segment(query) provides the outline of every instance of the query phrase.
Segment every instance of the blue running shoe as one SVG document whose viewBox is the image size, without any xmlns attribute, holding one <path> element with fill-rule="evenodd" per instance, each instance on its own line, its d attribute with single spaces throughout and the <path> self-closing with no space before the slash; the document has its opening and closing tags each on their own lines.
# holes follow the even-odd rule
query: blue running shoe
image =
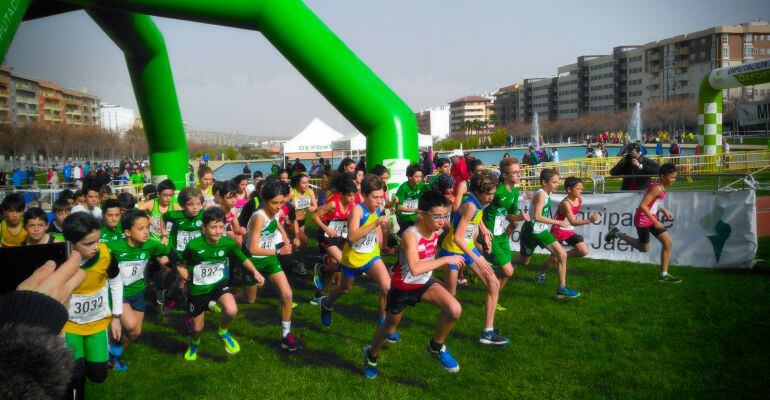
<svg viewBox="0 0 770 400">
<path fill-rule="evenodd" d="M 494 330 L 490 331 L 483 331 L 478 342 L 484 345 L 500 346 L 509 344 L 510 340 L 507 338 L 498 334 L 498 332 Z"/>
<path fill-rule="evenodd" d="M 120 357 L 115 357 L 112 364 L 115 371 L 119 372 L 123 372 L 127 371 L 128 368 L 124 360 Z"/>
<path fill-rule="evenodd" d="M 323 325 L 330 328 L 332 317 L 332 308 L 325 305 L 328 301 L 327 296 L 322 296 L 319 301 L 320 309 L 320 318 Z"/>
<path fill-rule="evenodd" d="M 122 344 L 113 342 L 114 341 L 110 341 L 109 346 L 109 351 L 110 355 L 117 357 L 119 357 L 123 355 L 123 349 Z"/>
<path fill-rule="evenodd" d="M 238 342 L 233 338 L 229 330 L 221 333 L 218 331 L 215 335 L 224 343 L 226 352 L 231 355 L 236 354 L 240 351 L 240 347 Z"/>
<path fill-rule="evenodd" d="M 428 355 L 437 360 L 444 369 L 449 372 L 458 372 L 460 368 L 458 363 L 454 357 L 450 353 L 444 344 L 440 351 L 433 351 L 430 347 L 429 343 L 426 348 Z"/>
<path fill-rule="evenodd" d="M 197 360 L 197 351 L 200 345 L 200 340 L 196 343 L 192 341 L 191 341 L 184 355 L 184 358 L 188 361 L 193 361 Z"/>
<path fill-rule="evenodd" d="M 314 274 L 313 279 L 314 285 L 317 289 L 322 290 L 324 287 L 323 275 L 322 272 L 323 264 L 319 263 L 316 263 L 313 268 Z"/>
<path fill-rule="evenodd" d="M 377 374 L 377 364 L 375 361 L 374 363 L 369 360 L 369 352 L 372 346 L 368 345 L 363 348 L 363 372 L 364 376 L 370 379 L 376 378 Z"/>
<path fill-rule="evenodd" d="M 565 286 L 564 288 L 558 289 L 557 287 L 557 291 L 556 296 L 559 299 L 570 299 L 579 297 L 581 294 L 580 292 L 573 290 Z"/>
<path fill-rule="evenodd" d="M 393 334 L 389 335 L 386 339 L 387 342 L 392 343 L 397 343 L 401 341 L 401 339 L 400 335 L 396 330 Z M 378 320 L 377 325 L 380 326 L 384 324 L 386 320 L 382 317 L 378 317 Z"/>
</svg>

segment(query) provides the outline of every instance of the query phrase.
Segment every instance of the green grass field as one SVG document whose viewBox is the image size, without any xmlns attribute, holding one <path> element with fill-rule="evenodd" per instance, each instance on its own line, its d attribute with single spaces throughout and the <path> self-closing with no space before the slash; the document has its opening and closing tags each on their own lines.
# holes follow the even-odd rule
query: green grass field
<svg viewBox="0 0 770 400">
<path fill-rule="evenodd" d="M 199 399 L 291 399 L 536 398 L 767 398 L 770 393 L 770 331 L 769 312 L 770 268 L 764 260 L 752 271 L 731 272 L 673 267 L 671 272 L 685 280 L 680 286 L 658 283 L 655 265 L 570 259 L 568 283 L 584 293 L 581 298 L 570 301 L 555 300 L 555 275 L 549 274 L 546 286 L 534 283 L 535 259 L 530 267 L 519 269 L 500 297 L 508 311 L 498 312 L 496 327 L 511 338 L 511 344 L 503 348 L 485 348 L 476 343 L 482 323 L 483 290 L 478 287 L 461 288 L 458 293 L 464 312 L 447 344 L 462 366 L 458 374 L 445 373 L 425 352 L 425 346 L 432 333 L 437 311 L 426 303 L 406 310 L 401 328 L 402 342 L 387 347 L 380 357 L 380 375 L 373 382 L 361 376 L 361 347 L 370 341 L 375 328 L 376 298 L 374 284 L 364 278 L 349 295 L 337 302 L 331 330 L 321 326 L 318 309 L 307 302 L 312 294 L 310 280 L 293 280 L 295 297 L 294 332 L 305 345 L 299 353 L 288 355 L 281 350 L 278 301 L 272 288 L 265 288 L 255 305 L 242 305 L 231 329 L 243 349 L 236 356 L 228 356 L 214 335 L 217 317 L 209 313 L 199 360 L 191 363 L 182 359 L 186 346 L 184 315 L 180 310 L 165 318 L 150 309 L 141 340 L 127 352 L 128 372 L 111 374 L 104 384 L 88 386 L 88 398 L 143 399 L 174 398 Z M 770 260 L 770 238 L 760 239 L 759 259 Z"/>
</svg>

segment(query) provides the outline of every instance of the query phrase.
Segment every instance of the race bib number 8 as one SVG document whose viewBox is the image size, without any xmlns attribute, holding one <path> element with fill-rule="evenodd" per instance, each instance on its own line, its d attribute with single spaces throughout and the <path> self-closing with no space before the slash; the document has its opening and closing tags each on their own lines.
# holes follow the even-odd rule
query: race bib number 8
<svg viewBox="0 0 770 400">
<path fill-rule="evenodd" d="M 223 262 L 213 263 L 205 262 L 198 265 L 194 268 L 193 279 L 193 284 L 197 286 L 205 286 L 217 283 L 224 278 L 225 263 Z"/>
<path fill-rule="evenodd" d="M 106 284 L 102 289 L 94 293 L 85 295 L 81 294 L 72 294 L 69 305 L 69 320 L 78 324 L 85 324 L 103 319 L 110 314 L 108 307 L 108 300 L 107 295 L 108 288 Z"/>
<path fill-rule="evenodd" d="M 177 251 L 183 251 L 188 243 L 192 240 L 200 236 L 201 234 L 200 229 L 195 231 L 179 231 L 177 234 L 177 245 L 176 247 Z"/>
<path fill-rule="evenodd" d="M 127 286 L 143 278 L 145 266 L 147 265 L 147 260 L 140 260 L 138 261 L 122 261 L 118 264 L 120 271 L 121 276 L 124 286 Z"/>
</svg>

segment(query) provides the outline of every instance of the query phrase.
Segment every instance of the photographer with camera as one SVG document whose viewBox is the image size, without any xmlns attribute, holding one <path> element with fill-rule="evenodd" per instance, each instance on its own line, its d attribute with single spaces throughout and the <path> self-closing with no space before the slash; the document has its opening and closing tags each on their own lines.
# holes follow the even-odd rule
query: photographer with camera
<svg viewBox="0 0 770 400">
<path fill-rule="evenodd" d="M 618 176 L 639 175 L 639 177 L 624 177 L 620 190 L 643 190 L 650 184 L 650 176 L 658 173 L 660 166 L 655 160 L 643 156 L 638 143 L 631 143 L 627 145 L 626 150 L 622 157 L 614 167 L 610 171 L 611 176 Z"/>
</svg>

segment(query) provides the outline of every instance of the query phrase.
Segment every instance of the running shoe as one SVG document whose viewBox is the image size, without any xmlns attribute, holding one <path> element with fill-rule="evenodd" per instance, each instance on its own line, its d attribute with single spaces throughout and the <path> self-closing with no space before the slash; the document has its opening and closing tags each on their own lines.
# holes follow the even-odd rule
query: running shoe
<svg viewBox="0 0 770 400">
<path fill-rule="evenodd" d="M 222 312 L 222 311 L 221 307 L 216 303 L 218 302 L 211 300 L 208 304 L 208 310 L 210 311 L 218 314 Z"/>
<path fill-rule="evenodd" d="M 317 262 L 314 266 L 313 270 L 314 274 L 313 279 L 314 285 L 317 289 L 322 290 L 324 287 L 323 272 L 322 267 L 323 269 L 323 264 Z"/>
<path fill-rule="evenodd" d="M 325 304 L 328 300 L 327 296 L 324 296 L 319 299 L 320 313 L 320 318 L 323 325 L 327 327 L 331 326 L 332 314 L 332 308 L 330 307 L 327 308 Z"/>
<path fill-rule="evenodd" d="M 377 362 L 371 362 L 369 358 L 369 352 L 372 346 L 368 345 L 363 348 L 363 373 L 366 378 L 372 379 L 376 378 L 377 374 Z"/>
<path fill-rule="evenodd" d="M 289 332 L 282 340 L 281 344 L 281 348 L 290 352 L 294 352 L 300 349 L 300 345 L 299 344 L 296 340 L 293 334 L 294 333 Z"/>
<path fill-rule="evenodd" d="M 557 290 L 556 297 L 560 299 L 570 299 L 579 297 L 581 294 L 580 292 L 573 290 L 565 286 L 564 288 L 558 289 Z"/>
<path fill-rule="evenodd" d="M 127 364 L 125 362 L 122 358 L 123 357 L 115 357 L 112 363 L 112 366 L 115 371 L 120 372 L 124 372 L 128 370 Z"/>
<path fill-rule="evenodd" d="M 444 369 L 449 372 L 458 372 L 460 368 L 458 363 L 448 350 L 443 344 L 441 350 L 437 351 L 432 350 L 429 343 L 426 348 L 428 355 L 437 360 Z"/>
<path fill-rule="evenodd" d="M 666 283 L 670 283 L 677 284 L 683 282 L 679 279 L 669 274 L 667 274 L 663 276 L 659 276 L 659 282 Z"/>
<path fill-rule="evenodd" d="M 165 304 L 165 299 L 167 294 L 167 290 L 165 289 L 156 289 L 155 293 L 156 295 L 156 301 L 157 305 L 161 306 Z"/>
<path fill-rule="evenodd" d="M 319 305 L 320 300 L 322 296 L 323 295 L 318 292 L 316 292 L 311 299 L 310 302 L 311 305 Z"/>
<path fill-rule="evenodd" d="M 189 361 L 193 361 L 197 360 L 197 352 L 199 348 L 200 344 L 200 341 L 196 344 L 191 341 L 188 346 L 188 348 L 184 355 L 185 360 Z"/>
<path fill-rule="evenodd" d="M 467 279 L 463 278 L 459 278 L 458 280 L 458 284 L 464 286 L 468 284 L 468 283 Z"/>
<path fill-rule="evenodd" d="M 123 349 L 122 344 L 116 343 L 112 341 L 110 341 L 108 351 L 109 349 L 109 354 L 116 357 L 119 357 L 123 355 Z"/>
<path fill-rule="evenodd" d="M 544 285 L 546 281 L 546 275 L 544 274 L 537 274 L 536 277 L 538 283 L 542 285 Z"/>
<path fill-rule="evenodd" d="M 228 329 L 224 334 L 220 335 L 217 331 L 217 337 L 224 342 L 226 352 L 229 354 L 235 354 L 240 351 L 240 347 L 238 343 L 232 336 Z"/>
<path fill-rule="evenodd" d="M 291 305 L 292 309 L 295 309 L 299 304 L 295 302 L 292 302 Z"/>
<path fill-rule="evenodd" d="M 621 231 L 616 227 L 618 226 L 611 225 L 608 232 L 605 236 L 605 242 L 610 242 L 614 239 L 617 238 L 618 234 Z"/>
<path fill-rule="evenodd" d="M 295 274 L 299 276 L 303 276 L 307 275 L 307 271 L 304 265 L 304 263 L 298 262 L 294 270 Z"/>
<path fill-rule="evenodd" d="M 478 342 L 484 345 L 500 346 L 509 344 L 510 340 L 507 338 L 498 334 L 498 332 L 494 330 L 490 331 L 483 331 Z"/>
<path fill-rule="evenodd" d="M 386 339 L 389 343 L 397 343 L 401 341 L 401 339 L 400 335 L 396 330 L 393 334 L 389 335 Z M 378 320 L 377 325 L 379 326 L 383 325 L 385 321 L 383 317 L 378 317 Z"/>
<path fill-rule="evenodd" d="M 496 311 L 507 311 L 507 308 L 506 308 L 498 303 L 496 306 Z"/>
</svg>

